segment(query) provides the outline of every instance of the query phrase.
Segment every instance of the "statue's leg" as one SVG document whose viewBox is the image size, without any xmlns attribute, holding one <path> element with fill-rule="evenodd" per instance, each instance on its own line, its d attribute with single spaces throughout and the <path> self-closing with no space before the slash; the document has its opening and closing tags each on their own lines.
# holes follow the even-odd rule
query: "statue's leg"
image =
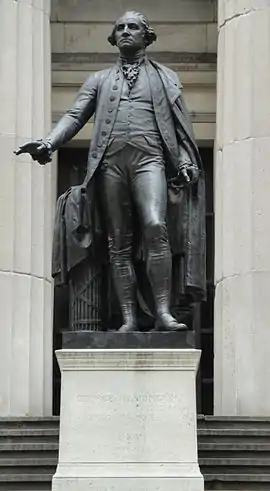
<svg viewBox="0 0 270 491">
<path fill-rule="evenodd" d="M 185 324 L 179 324 L 170 313 L 170 302 L 172 258 L 168 238 L 166 225 L 167 199 L 167 184 L 165 174 L 165 168 L 162 156 L 149 156 L 142 159 L 140 163 L 137 167 L 133 182 L 134 197 L 137 207 L 141 223 L 145 245 L 147 261 L 147 270 L 155 302 L 157 316 L 162 330 L 175 330 L 186 329 Z"/>
<path fill-rule="evenodd" d="M 114 284 L 119 302 L 123 320 L 121 331 L 125 332 L 132 331 L 137 329 L 136 294 L 136 278 L 132 261 L 132 245 L 133 241 L 132 210 L 130 191 L 125 173 L 125 169 L 121 165 L 121 152 L 111 156 L 103 163 L 99 178 L 100 199 L 102 200 L 103 209 L 107 226 L 110 260 Z"/>
</svg>

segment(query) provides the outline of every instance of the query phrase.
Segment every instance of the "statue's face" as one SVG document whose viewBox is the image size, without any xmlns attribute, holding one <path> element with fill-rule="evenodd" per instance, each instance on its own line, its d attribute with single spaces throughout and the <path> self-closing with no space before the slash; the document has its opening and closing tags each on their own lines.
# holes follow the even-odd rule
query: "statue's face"
<svg viewBox="0 0 270 491">
<path fill-rule="evenodd" d="M 145 47 L 145 29 L 138 16 L 131 14 L 125 14 L 116 22 L 115 31 L 115 36 L 116 44 L 120 51 L 135 51 L 141 49 Z"/>
</svg>

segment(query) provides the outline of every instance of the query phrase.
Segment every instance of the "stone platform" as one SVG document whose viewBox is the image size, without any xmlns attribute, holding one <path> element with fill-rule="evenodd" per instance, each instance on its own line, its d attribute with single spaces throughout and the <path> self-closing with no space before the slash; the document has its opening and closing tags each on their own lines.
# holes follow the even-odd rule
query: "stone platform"
<svg viewBox="0 0 270 491">
<path fill-rule="evenodd" d="M 156 332 L 152 331 L 148 332 L 141 332 L 137 331 L 128 333 L 121 333 L 113 331 L 68 331 L 62 333 L 62 348 L 65 349 L 189 349 L 195 347 L 195 335 L 193 331 L 163 332 Z"/>
<path fill-rule="evenodd" d="M 74 342 L 73 349 L 64 349 L 56 352 L 62 377 L 59 457 L 57 471 L 53 479 L 52 491 L 204 491 L 203 478 L 198 466 L 197 445 L 195 380 L 200 357 L 200 351 L 187 347 L 187 333 L 131 333 L 127 334 L 105 333 L 68 333 L 64 339 L 65 346 Z M 75 349 L 74 345 L 80 346 L 87 337 L 90 349 Z"/>
</svg>

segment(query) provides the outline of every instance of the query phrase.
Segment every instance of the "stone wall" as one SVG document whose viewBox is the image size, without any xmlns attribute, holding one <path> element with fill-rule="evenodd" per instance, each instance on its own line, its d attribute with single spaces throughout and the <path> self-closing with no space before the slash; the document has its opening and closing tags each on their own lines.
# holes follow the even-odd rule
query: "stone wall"
<svg viewBox="0 0 270 491">
<path fill-rule="evenodd" d="M 52 36 L 53 70 L 52 78 L 53 84 L 52 102 L 54 123 L 71 104 L 80 86 L 91 71 L 102 69 L 112 64 L 116 51 L 106 40 L 115 20 L 127 9 L 134 8 L 145 13 L 149 18 L 158 35 L 158 41 L 148 49 L 153 58 L 173 68 L 178 72 L 184 87 L 185 95 L 194 123 L 197 138 L 202 142 L 214 141 L 215 132 L 216 92 L 216 57 L 217 45 L 216 0 L 174 0 L 138 1 L 120 0 L 113 2 L 109 0 L 54 0 L 52 4 L 51 27 Z M 91 122 L 77 137 L 81 144 L 91 138 Z"/>
</svg>

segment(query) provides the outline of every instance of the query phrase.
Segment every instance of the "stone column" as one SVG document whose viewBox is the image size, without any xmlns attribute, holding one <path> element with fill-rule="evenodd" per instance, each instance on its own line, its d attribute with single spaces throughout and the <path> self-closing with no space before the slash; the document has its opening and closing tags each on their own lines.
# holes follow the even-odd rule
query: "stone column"
<svg viewBox="0 0 270 491">
<path fill-rule="evenodd" d="M 0 147 L 1 151 L 0 174 L 0 327 L 1 331 L 0 348 L 0 416 L 51 415 L 52 383 L 52 288 L 50 265 L 51 261 L 52 211 L 51 186 L 51 165 L 43 167 L 33 161 L 26 155 L 18 157 L 13 156 L 13 150 L 26 141 L 42 137 L 49 129 L 51 121 L 50 99 L 51 95 L 50 30 L 50 0 L 0 0 Z"/>
<path fill-rule="evenodd" d="M 269 415 L 270 407 L 270 265 L 270 58 L 270 0 L 219 0 L 218 82 L 216 159 L 215 170 L 216 253 L 215 350 L 215 415 L 241 415 L 258 416 Z"/>
</svg>

